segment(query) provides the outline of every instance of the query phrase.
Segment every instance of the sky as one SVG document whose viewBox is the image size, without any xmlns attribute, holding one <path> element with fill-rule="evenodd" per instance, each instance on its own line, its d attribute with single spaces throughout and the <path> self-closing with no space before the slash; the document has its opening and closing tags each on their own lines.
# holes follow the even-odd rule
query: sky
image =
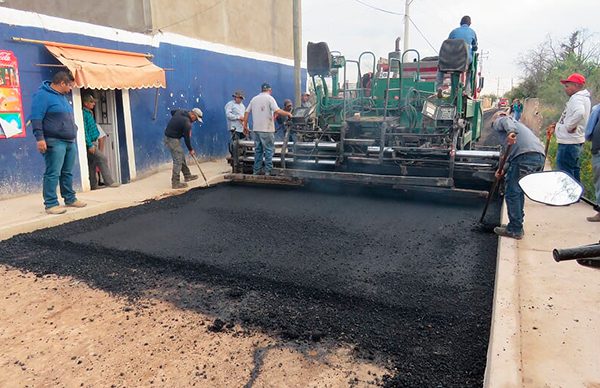
<svg viewBox="0 0 600 388">
<path fill-rule="evenodd" d="M 451 30 L 457 27 L 463 15 L 471 16 L 473 28 L 478 35 L 479 52 L 489 52 L 483 64 L 483 75 L 485 79 L 484 93 L 502 94 L 518 83 L 523 74 L 516 62 L 518 55 L 539 46 L 549 34 L 556 39 L 565 38 L 578 29 L 588 29 L 600 42 L 600 0 L 505 0 L 501 1 L 479 0 L 412 0 L 410 7 L 411 24 L 409 34 L 409 46 L 418 50 L 422 57 L 434 55 Z M 405 0 L 302 0 L 302 36 L 305 50 L 308 41 L 317 42 L 326 41 L 330 49 L 339 51 L 349 59 L 356 60 L 362 51 L 373 51 L 378 57 L 387 57 L 387 53 L 394 50 L 394 40 L 400 35 L 403 48 L 404 12 Z M 361 3 L 367 4 L 399 15 L 379 11 Z M 421 35 L 414 25 L 421 31 Z"/>
</svg>

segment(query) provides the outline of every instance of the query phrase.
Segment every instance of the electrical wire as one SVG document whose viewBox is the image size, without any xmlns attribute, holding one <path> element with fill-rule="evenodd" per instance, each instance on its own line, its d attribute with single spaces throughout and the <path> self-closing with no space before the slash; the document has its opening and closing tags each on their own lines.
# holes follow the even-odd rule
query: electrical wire
<svg viewBox="0 0 600 388">
<path fill-rule="evenodd" d="M 182 23 L 194 18 L 222 3 L 227 1 L 229 0 L 219 0 L 210 6 L 202 10 L 201 11 L 186 18 L 170 24 L 158 28 L 152 29 L 155 31 L 171 27 L 178 24 Z"/>
<path fill-rule="evenodd" d="M 387 10 L 373 6 L 363 1 L 359 0 L 353 0 L 356 2 L 373 9 L 378 11 L 394 15 L 403 16 L 405 16 L 405 14 L 400 13 L 392 11 Z"/>
<path fill-rule="evenodd" d="M 434 48 L 434 47 L 425 36 L 411 18 L 409 18 L 409 19 L 412 24 L 423 38 L 429 45 L 434 51 L 437 54 L 439 54 L 437 49 Z"/>
</svg>

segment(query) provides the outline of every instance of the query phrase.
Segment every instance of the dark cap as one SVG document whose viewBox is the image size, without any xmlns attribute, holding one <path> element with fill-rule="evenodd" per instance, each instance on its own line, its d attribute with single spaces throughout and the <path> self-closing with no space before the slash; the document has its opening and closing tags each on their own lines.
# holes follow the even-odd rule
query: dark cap
<svg viewBox="0 0 600 388">
<path fill-rule="evenodd" d="M 292 101 L 289 99 L 285 99 L 283 103 L 284 103 L 284 106 L 290 106 L 292 105 Z"/>
<path fill-rule="evenodd" d="M 269 83 L 265 82 L 261 85 L 261 91 L 266 91 L 270 89 L 271 89 L 271 85 Z"/>
</svg>

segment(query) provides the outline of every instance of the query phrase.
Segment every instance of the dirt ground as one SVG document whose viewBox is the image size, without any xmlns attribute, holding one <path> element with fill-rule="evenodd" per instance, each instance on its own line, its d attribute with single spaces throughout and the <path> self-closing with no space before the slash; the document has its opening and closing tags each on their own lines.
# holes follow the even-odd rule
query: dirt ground
<svg viewBox="0 0 600 388">
<path fill-rule="evenodd" d="M 317 387 L 375 386 L 389 370 L 372 362 L 357 360 L 350 346 L 331 348 L 314 341 L 308 346 L 280 339 L 235 325 L 218 330 L 214 326 L 215 318 L 203 313 L 187 311 L 149 295 L 132 303 L 125 298 L 116 297 L 71 278 L 52 275 L 36 275 L 1 266 L 0 309 L 0 387 L 149 387 L 153 386 L 168 387 L 196 386 L 201 387 Z"/>
</svg>

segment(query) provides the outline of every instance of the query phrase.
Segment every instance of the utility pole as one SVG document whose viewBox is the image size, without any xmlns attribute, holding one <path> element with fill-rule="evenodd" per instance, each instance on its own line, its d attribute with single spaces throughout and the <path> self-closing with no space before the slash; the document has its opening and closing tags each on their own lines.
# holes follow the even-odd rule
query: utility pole
<svg viewBox="0 0 600 388">
<path fill-rule="evenodd" d="M 404 52 L 406 52 L 409 48 L 409 34 L 410 12 L 410 5 L 412 2 L 412 0 L 405 0 L 405 4 L 404 25 Z"/>
<path fill-rule="evenodd" d="M 500 96 L 499 91 L 500 79 L 499 77 L 497 80 L 497 92 L 496 94 L 499 98 Z"/>
<path fill-rule="evenodd" d="M 294 68 L 294 102 L 296 107 L 301 106 L 301 62 L 302 54 L 301 45 L 302 43 L 300 25 L 301 27 L 301 0 L 293 0 L 293 36 Z"/>
</svg>

